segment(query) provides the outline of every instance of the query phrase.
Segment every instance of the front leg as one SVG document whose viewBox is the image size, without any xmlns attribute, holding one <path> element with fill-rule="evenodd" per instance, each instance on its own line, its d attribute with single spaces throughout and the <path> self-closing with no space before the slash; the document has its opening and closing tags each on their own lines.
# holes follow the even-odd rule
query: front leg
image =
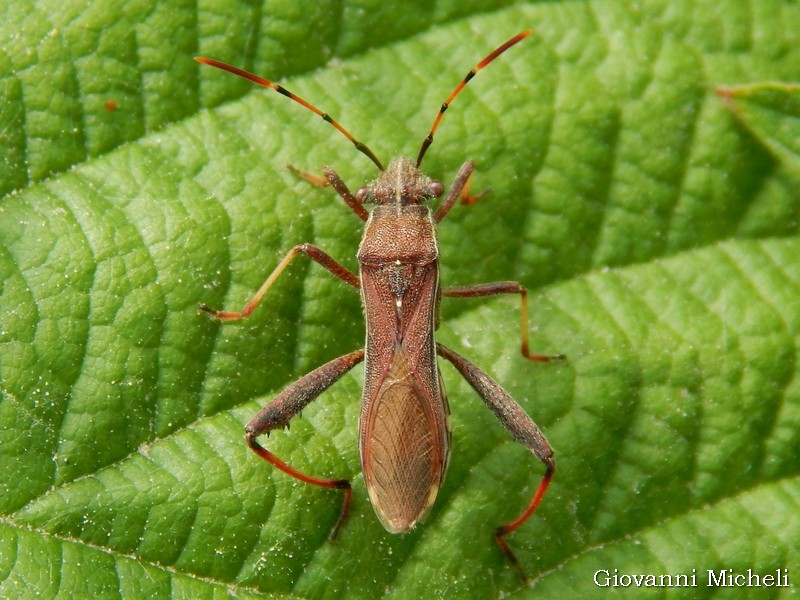
<svg viewBox="0 0 800 600">
<path fill-rule="evenodd" d="M 352 194 L 347 186 L 338 174 L 331 167 L 323 167 L 324 176 L 316 175 L 307 171 L 301 170 L 289 164 L 288 168 L 291 172 L 318 187 L 323 187 L 332 186 L 353 212 L 363 221 L 367 220 L 369 214 L 358 199 Z"/>
<path fill-rule="evenodd" d="M 330 535 L 330 539 L 335 539 L 348 514 L 352 493 L 349 481 L 319 478 L 305 474 L 293 468 L 258 443 L 256 437 L 275 429 L 288 427 L 290 420 L 312 401 L 361 361 L 365 358 L 363 349 L 335 359 L 319 367 L 292 384 L 262 409 L 246 426 L 246 440 L 249 447 L 259 456 L 287 474 L 306 483 L 330 489 L 344 489 L 344 497 L 339 517 Z"/>
<path fill-rule="evenodd" d="M 437 223 L 441 222 L 452 208 L 458 198 L 461 197 L 465 204 L 473 204 L 469 200 L 470 181 L 474 170 L 474 163 L 471 161 L 466 161 L 460 168 L 455 178 L 447 196 L 434 214 L 434 221 Z"/>
</svg>

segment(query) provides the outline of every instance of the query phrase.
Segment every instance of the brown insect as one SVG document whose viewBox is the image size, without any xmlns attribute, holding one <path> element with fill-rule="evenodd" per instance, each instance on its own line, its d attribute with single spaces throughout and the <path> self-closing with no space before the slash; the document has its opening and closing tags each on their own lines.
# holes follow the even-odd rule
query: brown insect
<svg viewBox="0 0 800 600">
<path fill-rule="evenodd" d="M 323 177 L 292 170 L 316 185 L 331 185 L 355 214 L 367 223 L 358 251 L 359 275 L 352 273 L 319 248 L 307 243 L 293 247 L 240 312 L 217 311 L 201 304 L 200 310 L 223 322 L 248 317 L 294 257 L 302 253 L 360 292 L 366 319 L 366 347 L 326 363 L 287 387 L 246 425 L 246 442 L 259 456 L 287 474 L 309 484 L 343 490 L 344 496 L 340 514 L 330 536 L 334 540 L 347 516 L 352 494 L 349 481 L 314 477 L 294 469 L 257 442 L 259 435 L 288 426 L 290 419 L 358 363 L 366 361 L 359 431 L 360 461 L 369 498 L 381 523 L 389 532 L 398 533 L 411 529 L 429 513 L 443 480 L 448 463 L 451 441 L 448 404 L 436 359 L 437 354 L 450 361 L 486 403 L 508 432 L 545 464 L 546 471 L 527 508 L 516 519 L 496 529 L 497 542 L 521 577 L 525 574 L 503 536 L 518 528 L 536 510 L 556 470 L 553 452 L 542 432 L 516 401 L 488 375 L 466 359 L 433 340 L 438 325 L 440 297 L 477 297 L 519 293 L 521 300 L 521 351 L 526 358 L 540 362 L 564 357 L 529 353 L 528 343 L 527 289 L 517 282 L 506 281 L 443 289 L 439 285 L 439 254 L 435 228 L 460 197 L 467 204 L 476 199 L 469 195 L 469 182 L 475 166 L 468 160 L 459 170 L 448 195 L 433 214 L 423 203 L 443 195 L 443 183 L 428 178 L 419 168 L 447 107 L 474 75 L 501 54 L 531 34 L 529 29 L 508 40 L 476 65 L 443 103 L 415 161 L 398 157 L 385 169 L 372 151 L 327 114 L 277 84 L 216 60 L 197 58 L 199 62 L 223 69 L 287 96 L 322 117 L 374 162 L 381 172 L 377 179 L 352 194 L 338 174 L 326 166 Z M 364 204 L 378 205 L 369 213 Z"/>
</svg>

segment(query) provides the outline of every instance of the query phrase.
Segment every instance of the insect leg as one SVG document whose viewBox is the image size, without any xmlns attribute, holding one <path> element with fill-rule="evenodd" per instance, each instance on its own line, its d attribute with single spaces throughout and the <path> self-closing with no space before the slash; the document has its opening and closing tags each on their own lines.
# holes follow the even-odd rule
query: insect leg
<svg viewBox="0 0 800 600">
<path fill-rule="evenodd" d="M 553 360 L 561 360 L 565 358 L 564 354 L 552 355 L 547 355 L 531 353 L 529 349 L 528 328 L 528 310 L 527 289 L 516 281 L 503 281 L 489 283 L 442 289 L 442 295 L 448 297 L 472 298 L 505 294 L 520 294 L 521 302 L 521 354 L 531 360 L 539 362 L 547 362 Z"/>
<path fill-rule="evenodd" d="M 364 358 L 364 350 L 362 349 L 335 359 L 319 367 L 294 383 L 284 390 L 260 411 L 246 426 L 246 441 L 250 448 L 259 456 L 290 476 L 306 483 L 326 488 L 344 490 L 344 497 L 339 517 L 330 535 L 330 539 L 335 539 L 348 514 L 352 493 L 349 480 L 324 479 L 307 475 L 288 465 L 258 443 L 255 438 L 274 429 L 288 427 L 290 420 L 306 406 Z"/>
<path fill-rule="evenodd" d="M 472 176 L 474 169 L 474 163 L 471 161 L 466 161 L 460 168 L 455 178 L 447 197 L 438 208 L 434 216 L 434 221 L 438 223 L 445 218 L 459 197 L 463 205 L 472 205 L 478 202 L 479 199 L 491 191 L 487 188 L 476 194 L 471 193 Z"/>
<path fill-rule="evenodd" d="M 324 177 L 320 175 L 316 175 L 308 171 L 302 170 L 290 164 L 286 167 L 292 174 L 305 180 L 315 186 L 320 187 L 327 187 L 329 184 L 328 180 Z"/>
<path fill-rule="evenodd" d="M 350 285 L 358 289 L 360 285 L 358 277 L 340 264 L 326 253 L 318 248 L 310 244 L 302 244 L 292 248 L 274 270 L 255 294 L 245 305 L 241 311 L 230 312 L 217 310 L 203 304 L 198 307 L 198 311 L 206 313 L 215 319 L 223 321 L 232 321 L 248 317 L 258 305 L 272 285 L 297 254 L 304 254 L 325 268 L 335 276 Z"/>
<path fill-rule="evenodd" d="M 498 384 L 488 375 L 475 365 L 446 347 L 437 343 L 437 351 L 439 355 L 451 362 L 482 399 L 513 438 L 525 446 L 540 460 L 544 463 L 546 470 L 527 508 L 514 520 L 497 528 L 495 535 L 498 544 L 514 568 L 525 581 L 526 578 L 519 562 L 503 536 L 520 527 L 535 511 L 542 499 L 552 479 L 555 469 L 555 461 L 552 448 L 539 428 L 518 403 Z"/>
<path fill-rule="evenodd" d="M 451 209 L 459 197 L 462 197 L 462 201 L 467 204 L 475 203 L 464 199 L 469 197 L 470 180 L 474 170 L 474 163 L 471 161 L 466 161 L 460 168 L 455 178 L 448 194 L 446 198 L 438 208 L 433 217 L 435 222 L 438 223 L 444 218 Z"/>
<path fill-rule="evenodd" d="M 341 178 L 334 170 L 329 167 L 324 167 L 323 172 L 325 177 L 333 188 L 342 198 L 345 202 L 362 221 L 366 221 L 369 215 L 361 202 L 354 196 Z"/>
<path fill-rule="evenodd" d="M 362 221 L 366 221 L 369 215 L 361 202 L 354 196 L 341 178 L 334 170 L 329 167 L 324 167 L 322 176 L 298 169 L 292 165 L 288 165 L 288 169 L 294 174 L 299 177 L 318 187 L 326 187 L 330 185 L 342 198 L 348 206 Z"/>
<path fill-rule="evenodd" d="M 288 165 L 289 170 L 296 175 L 304 179 L 313 185 L 320 187 L 332 186 L 334 189 L 342 198 L 351 210 L 363 221 L 367 220 L 369 213 L 350 191 L 342 179 L 334 170 L 329 167 L 324 167 L 323 170 L 324 175 L 318 175 L 305 171 L 299 169 L 291 165 Z"/>
<path fill-rule="evenodd" d="M 490 188 L 485 188 L 477 193 L 473 194 L 471 190 L 472 186 L 472 178 L 470 177 L 466 182 L 460 195 L 461 205 L 470 206 L 475 204 L 483 197 L 487 195 L 491 192 Z"/>
</svg>

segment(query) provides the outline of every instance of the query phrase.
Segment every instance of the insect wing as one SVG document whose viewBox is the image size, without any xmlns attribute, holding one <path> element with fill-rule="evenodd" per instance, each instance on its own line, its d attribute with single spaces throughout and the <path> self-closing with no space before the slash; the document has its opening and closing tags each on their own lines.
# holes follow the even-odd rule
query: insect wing
<svg viewBox="0 0 800 600">
<path fill-rule="evenodd" d="M 409 530 L 425 517 L 433 504 L 445 473 L 449 449 L 449 432 L 442 430 L 447 428 L 447 403 L 443 388 L 439 386 L 439 398 L 429 398 L 411 367 L 405 349 L 399 347 L 375 397 L 362 417 L 362 468 L 371 502 L 379 519 L 388 531 L 395 533 Z"/>
</svg>

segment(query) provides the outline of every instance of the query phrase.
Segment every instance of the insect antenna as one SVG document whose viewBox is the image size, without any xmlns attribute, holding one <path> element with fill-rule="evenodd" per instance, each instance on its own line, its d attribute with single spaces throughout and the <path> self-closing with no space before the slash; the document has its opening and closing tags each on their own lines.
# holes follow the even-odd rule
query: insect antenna
<svg viewBox="0 0 800 600">
<path fill-rule="evenodd" d="M 423 141 L 416 163 L 417 167 L 419 167 L 428 148 L 431 144 L 435 133 L 444 115 L 450 104 L 473 77 L 480 71 L 508 49 L 524 39 L 533 33 L 533 29 L 528 29 L 511 38 L 492 52 L 476 65 L 464 78 L 457 86 L 442 105 L 434 121 L 429 133 Z"/>
<path fill-rule="evenodd" d="M 357 150 L 365 155 L 383 172 L 384 167 L 369 147 L 357 139 L 328 114 L 322 111 L 302 98 L 296 95 L 280 85 L 236 67 L 213 59 L 202 57 L 195 57 L 196 61 L 231 73 L 264 87 L 272 89 L 298 103 L 316 114 L 329 123 L 353 143 Z"/>
</svg>

